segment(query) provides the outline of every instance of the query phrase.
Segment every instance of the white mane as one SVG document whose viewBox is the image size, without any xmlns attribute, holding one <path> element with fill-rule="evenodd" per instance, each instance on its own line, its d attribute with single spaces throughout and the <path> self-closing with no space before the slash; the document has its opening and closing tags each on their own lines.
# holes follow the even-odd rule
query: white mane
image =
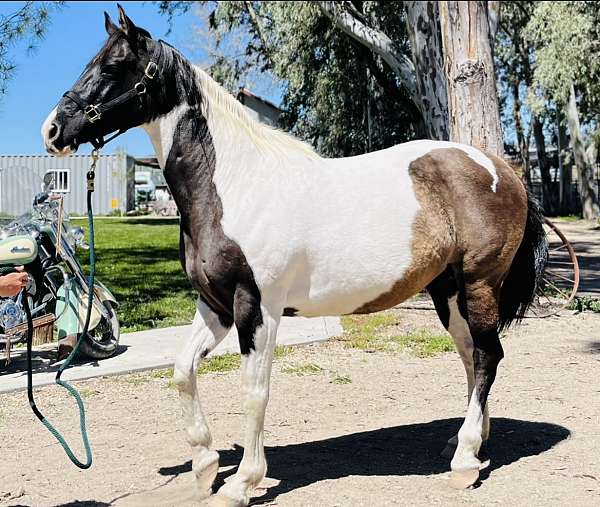
<svg viewBox="0 0 600 507">
<path fill-rule="evenodd" d="M 206 110 L 202 112 L 210 117 L 212 109 L 217 109 L 220 114 L 219 120 L 223 121 L 228 129 L 242 128 L 259 149 L 266 149 L 284 154 L 291 151 L 300 152 L 313 158 L 320 158 L 313 148 L 308 144 L 286 133 L 254 120 L 248 113 L 245 107 L 204 71 L 200 67 L 193 65 L 200 86 Z"/>
</svg>

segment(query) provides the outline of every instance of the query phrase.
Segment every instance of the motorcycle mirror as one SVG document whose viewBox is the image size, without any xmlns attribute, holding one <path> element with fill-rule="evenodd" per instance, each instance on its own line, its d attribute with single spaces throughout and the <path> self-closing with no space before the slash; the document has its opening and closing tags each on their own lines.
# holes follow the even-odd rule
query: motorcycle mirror
<svg viewBox="0 0 600 507">
<path fill-rule="evenodd" d="M 49 172 L 48 172 L 44 175 L 43 179 L 42 190 L 43 192 L 47 192 L 50 190 L 55 178 L 55 173 Z"/>
</svg>

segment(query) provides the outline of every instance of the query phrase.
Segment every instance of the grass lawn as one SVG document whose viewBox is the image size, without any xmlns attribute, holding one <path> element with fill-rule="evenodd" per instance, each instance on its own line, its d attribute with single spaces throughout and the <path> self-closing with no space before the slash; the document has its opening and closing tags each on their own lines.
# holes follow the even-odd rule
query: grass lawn
<svg viewBox="0 0 600 507">
<path fill-rule="evenodd" d="M 123 332 L 128 332 L 189 323 L 194 316 L 196 296 L 183 272 L 179 259 L 179 226 L 176 220 L 142 219 L 100 219 L 95 221 L 95 230 L 97 265 L 97 276 L 115 295 L 120 304 L 119 315 Z M 80 250 L 78 255 L 87 269 L 88 259 L 86 251 Z M 75 224 L 87 228 L 87 220 L 74 220 Z"/>
</svg>

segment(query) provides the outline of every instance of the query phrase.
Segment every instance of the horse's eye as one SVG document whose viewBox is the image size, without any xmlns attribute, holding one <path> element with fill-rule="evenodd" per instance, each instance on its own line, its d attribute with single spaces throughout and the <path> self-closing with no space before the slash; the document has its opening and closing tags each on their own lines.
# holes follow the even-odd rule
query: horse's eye
<svg viewBox="0 0 600 507">
<path fill-rule="evenodd" d="M 121 72 L 119 67 L 115 65 L 107 65 L 102 67 L 101 73 L 103 77 L 112 78 L 117 77 L 120 73 Z"/>
</svg>

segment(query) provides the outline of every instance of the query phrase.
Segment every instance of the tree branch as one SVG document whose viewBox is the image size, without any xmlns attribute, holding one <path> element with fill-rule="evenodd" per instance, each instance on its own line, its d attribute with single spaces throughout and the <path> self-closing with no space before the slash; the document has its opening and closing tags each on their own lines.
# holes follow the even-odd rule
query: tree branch
<svg viewBox="0 0 600 507">
<path fill-rule="evenodd" d="M 261 23 L 255 10 L 252 5 L 251 1 L 244 1 L 244 6 L 259 37 L 264 51 L 267 59 L 271 63 L 270 53 L 270 49 Z"/>
<path fill-rule="evenodd" d="M 394 47 L 392 40 L 384 33 L 367 25 L 351 13 L 352 10 L 347 7 L 344 2 L 326 1 L 320 1 L 318 4 L 322 12 L 332 20 L 339 29 L 380 56 L 397 76 L 399 80 L 407 89 L 414 102 L 418 104 L 415 70 L 413 63 L 406 55 L 399 53 Z"/>
</svg>

